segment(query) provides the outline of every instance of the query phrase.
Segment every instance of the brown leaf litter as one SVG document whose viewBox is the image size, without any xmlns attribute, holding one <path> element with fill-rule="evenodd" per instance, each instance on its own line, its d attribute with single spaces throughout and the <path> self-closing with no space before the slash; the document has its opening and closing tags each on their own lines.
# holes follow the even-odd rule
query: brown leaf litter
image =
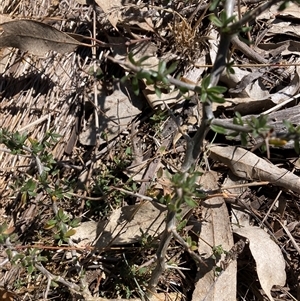
<svg viewBox="0 0 300 301">
<path fill-rule="evenodd" d="M 81 0 L 58 1 L 4 0 L 0 13 L 1 30 L 0 49 L 0 127 L 15 132 L 28 134 L 27 146 L 31 145 L 29 141 L 41 141 L 49 130 L 60 134 L 59 141 L 49 151 L 59 164 L 59 174 L 52 176 L 48 194 L 39 189 L 34 196 L 22 192 L 21 188 L 13 185 L 19 180 L 35 180 L 35 160 L 30 154 L 15 155 L 2 148 L 0 154 L 0 193 L 2 197 L 1 224 L 7 221 L 8 227 L 3 233 L 16 232 L 25 245 L 56 246 L 51 230 L 47 232 L 44 226 L 53 217 L 57 207 L 62 208 L 72 217 L 78 216 L 92 222 L 82 231 L 77 243 L 85 245 L 85 238 L 89 243 L 85 252 L 69 245 L 60 250 L 38 249 L 46 257 L 51 251 L 51 262 L 47 263 L 48 274 L 35 274 L 29 277 L 25 269 L 14 270 L 8 261 L 6 253 L 1 248 L 1 279 L 0 300 L 12 300 L 16 297 L 11 288 L 24 300 L 59 297 L 63 300 L 74 300 L 68 290 L 64 291 L 60 287 L 84 287 L 89 293 L 85 300 L 105 300 L 101 296 L 112 299 L 127 295 L 137 298 L 146 285 L 163 224 L 165 210 L 154 206 L 153 199 L 173 194 L 167 171 L 174 174 L 180 167 L 185 145 L 183 135 L 197 129 L 202 112 L 194 101 L 187 102 L 179 95 L 164 91 L 161 97 L 155 95 L 154 88 L 142 82 L 140 96 L 134 96 L 130 82 L 120 83 L 116 81 L 130 71 L 104 59 L 107 54 L 113 55 L 116 60 L 125 60 L 129 51 L 133 51 L 138 59 L 146 55 L 152 56 L 145 62 L 155 69 L 160 58 L 170 64 L 175 60 L 179 61 L 178 74 L 183 82 L 199 84 L 216 56 L 218 31 L 206 24 L 207 4 L 190 1 L 185 5 L 177 0 L 167 9 L 157 2 L 136 4 L 119 1 L 106 1 L 96 0 L 97 38 L 107 40 L 110 47 L 89 49 L 71 37 L 73 32 L 89 36 L 92 31 L 93 7 Z M 227 174 L 222 162 L 243 180 L 268 181 L 274 185 L 238 192 L 228 189 L 230 197 L 237 196 L 226 206 L 224 198 L 216 195 L 188 213 L 190 225 L 184 227 L 180 234 L 197 242 L 197 251 L 202 257 L 204 263 L 200 270 L 175 240 L 167 252 L 169 267 L 161 280 L 159 289 L 164 292 L 159 298 L 186 299 L 235 300 L 238 293 L 240 300 L 258 300 L 265 293 L 271 300 L 274 296 L 288 300 L 299 297 L 299 268 L 297 243 L 299 239 L 299 199 L 298 176 L 288 171 L 294 160 L 280 161 L 281 168 L 241 148 L 213 146 L 207 148 L 201 167 L 216 169 L 223 174 L 206 173 L 200 182 L 206 190 L 217 190 Z M 300 89 L 298 35 L 297 30 L 291 30 L 294 20 L 299 20 L 299 10 L 292 6 L 287 11 L 274 14 L 273 8 L 259 17 L 248 38 L 253 40 L 252 46 L 235 39 L 232 50 L 235 74 L 223 74 L 221 80 L 230 88 L 226 96 L 230 103 L 229 107 L 214 106 L 216 113 L 222 110 L 221 117 L 230 119 L 236 109 L 249 117 L 296 95 Z M 237 223 L 246 218 L 246 227 L 233 230 L 241 237 L 246 246 L 228 264 L 225 253 L 218 257 L 212 247 L 220 245 L 229 253 L 237 248 L 236 235 L 232 233 L 231 223 Z M 50 190 L 60 186 L 67 178 L 68 184 L 63 187 L 64 197 L 60 200 Z M 282 114 L 270 114 L 271 121 L 275 128 L 282 128 Z M 265 230 L 252 226 L 263 220 L 265 227 L 279 239 L 275 244 Z M 50 287 L 50 273 L 61 277 L 58 289 Z M 83 283 L 76 270 L 81 264 L 86 270 L 87 285 Z M 297 124 L 298 108 L 284 111 Z M 278 280 L 271 277 L 265 265 L 277 271 Z M 269 250 L 271 260 L 261 255 L 264 248 Z M 97 237 L 102 252 L 92 246 Z M 150 201 L 135 204 L 144 196 Z M 173 113 L 173 119 L 165 114 L 170 108 Z M 19 288 L 9 278 L 20 280 Z M 249 8 L 246 0 L 242 8 L 245 12 Z M 218 271 L 227 261 L 227 265 L 217 277 Z M 287 262 L 287 281 L 286 285 L 284 267 Z M 274 284 L 285 286 L 271 291 Z M 249 264 L 256 262 L 257 271 Z M 97 233 L 94 229 L 101 218 Z M 284 250 L 285 261 L 278 245 Z M 211 159 L 220 163 L 211 164 Z M 277 191 L 279 185 L 284 191 Z"/>
</svg>

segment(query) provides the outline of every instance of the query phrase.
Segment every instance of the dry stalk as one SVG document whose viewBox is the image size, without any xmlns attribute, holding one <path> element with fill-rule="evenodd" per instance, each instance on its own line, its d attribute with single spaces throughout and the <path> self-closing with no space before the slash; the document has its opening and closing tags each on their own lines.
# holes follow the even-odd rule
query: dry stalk
<svg viewBox="0 0 300 301">
<path fill-rule="evenodd" d="M 210 122 L 214 119 L 211 103 L 205 102 L 203 105 L 203 118 L 199 129 L 193 139 L 187 139 L 187 150 L 184 163 L 181 168 L 187 178 L 187 172 L 195 163 L 201 153 L 204 139 L 209 129 Z M 167 216 L 166 225 L 157 253 L 157 263 L 152 275 L 148 288 L 151 294 L 155 292 L 156 287 L 160 277 L 165 270 L 166 266 L 165 258 L 168 247 L 173 235 L 173 231 L 176 231 L 176 213 L 172 210 L 169 209 Z M 216 60 L 210 76 L 210 86 L 216 86 L 219 80 L 219 78 L 226 66 L 227 53 L 229 48 L 231 35 L 222 33 Z M 225 4 L 225 9 L 228 17 L 232 17 L 235 0 L 227 0 Z M 181 189 L 177 189 L 177 195 L 180 199 L 182 193 Z M 173 197 L 172 203 L 175 205 L 176 199 Z"/>
</svg>

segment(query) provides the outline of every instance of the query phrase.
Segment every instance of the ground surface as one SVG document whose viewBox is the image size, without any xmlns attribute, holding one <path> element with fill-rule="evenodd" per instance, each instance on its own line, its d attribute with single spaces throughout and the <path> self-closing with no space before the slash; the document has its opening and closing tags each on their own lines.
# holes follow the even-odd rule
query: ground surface
<svg viewBox="0 0 300 301">
<path fill-rule="evenodd" d="M 111 9 L 102 1 L 96 1 L 100 6 L 84 5 L 80 1 L 22 0 L 15 1 L 5 0 L 0 4 L 1 24 L 4 17 L 30 19 L 52 26 L 61 32 L 97 38 L 97 47 L 75 46 L 73 51 L 54 51 L 62 41 L 51 47 L 49 40 L 44 41 L 53 51 L 39 53 L 41 48 L 26 36 L 27 49 L 4 47 L 0 49 L 0 166 L 1 223 L 0 300 L 90 300 L 143 298 L 155 265 L 155 256 L 164 227 L 165 209 L 158 201 L 165 203 L 176 186 L 170 179 L 181 168 L 186 148 L 183 134 L 188 133 L 192 137 L 197 129 L 202 115 L 197 96 L 185 93 L 187 100 L 175 89 L 162 89 L 161 97 L 156 96 L 154 87 L 141 80 L 137 82 L 141 93 L 135 94 L 137 87 L 133 78 L 121 81 L 130 71 L 120 63 L 132 51 L 135 62 L 147 55 L 146 68 L 156 68 L 159 60 L 165 61 L 168 67 L 177 62 L 177 68 L 171 74 L 186 83 L 197 84 L 210 72 L 218 47 L 218 32 L 210 23 L 206 4 L 195 1 L 151 1 L 115 2 L 110 14 L 102 12 Z M 231 267 L 235 268 L 224 282 L 238 300 L 263 300 L 267 298 L 262 289 L 262 279 L 271 278 L 266 266 L 259 272 L 259 262 L 264 262 L 275 274 L 280 274 L 276 265 L 282 252 L 285 264 L 286 283 L 273 287 L 272 294 L 275 300 L 300 300 L 299 231 L 299 187 L 297 178 L 278 177 L 276 181 L 268 175 L 277 173 L 272 166 L 281 167 L 284 175 L 290 171 L 299 176 L 299 163 L 293 140 L 282 148 L 268 146 L 264 149 L 259 147 L 260 140 L 252 137 L 247 146 L 257 157 L 246 160 L 240 168 L 244 172 L 237 179 L 229 172 L 229 168 L 234 172 L 234 163 L 225 163 L 225 148 L 221 154 L 209 149 L 213 142 L 217 145 L 240 146 L 240 139 L 230 140 L 210 131 L 207 136 L 206 147 L 197 168 L 205 176 L 196 180 L 216 197 L 203 203 L 194 195 L 198 205 L 193 209 L 184 207 L 179 220 L 188 220 L 177 231 L 190 244 L 185 249 L 177 238 L 172 240 L 167 253 L 168 267 L 158 283 L 156 297 L 160 299 L 202 300 L 223 281 L 216 281 Z M 254 43 L 242 49 L 239 42 L 232 42 L 229 56 L 235 65 L 235 76 L 223 74 L 219 84 L 227 87 L 226 103 L 214 106 L 214 114 L 221 119 L 233 120 L 235 110 L 246 116 L 262 113 L 299 92 L 299 33 L 300 8 L 294 5 L 284 13 L 278 13 L 273 7 L 252 23 L 250 32 L 242 37 Z M 281 252 L 264 244 L 270 237 L 255 241 L 250 237 L 241 251 L 235 251 L 244 236 L 230 230 L 241 211 L 245 211 L 247 222 L 268 232 Z M 282 119 L 289 119 L 293 125 L 299 124 L 299 111 L 296 99 L 269 118 L 269 123 L 275 130 L 286 131 Z M 248 175 L 258 169 L 258 158 L 266 159 L 259 180 Z M 214 247 L 219 245 L 232 255 L 220 261 Z M 260 4 L 247 1 L 238 8 L 241 14 Z M 211 264 L 213 282 L 200 283 Z M 220 244 L 202 232 L 221 233 Z M 193 259 L 190 249 L 202 257 L 202 265 Z M 262 254 L 268 254 L 263 258 L 254 256 L 251 244 Z M 37 24 L 36 38 L 40 41 L 45 37 Z M 204 225 L 214 213 L 215 218 L 210 229 Z M 236 187 L 222 191 L 214 191 L 222 185 Z M 87 39 L 80 42 L 91 44 L 96 40 Z M 14 31 L 9 46 L 17 39 Z M 285 145 L 285 138 L 275 141 Z M 210 288 L 203 292 L 198 286 Z M 220 207 L 223 211 L 208 211 Z M 235 162 L 230 155 L 229 162 Z"/>
</svg>

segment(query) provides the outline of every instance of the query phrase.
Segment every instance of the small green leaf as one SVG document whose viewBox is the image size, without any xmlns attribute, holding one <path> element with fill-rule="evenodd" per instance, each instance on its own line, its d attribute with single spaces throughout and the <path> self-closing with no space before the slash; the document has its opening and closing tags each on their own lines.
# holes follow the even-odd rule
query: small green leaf
<svg viewBox="0 0 300 301">
<path fill-rule="evenodd" d="M 56 220 L 49 220 L 44 227 L 45 230 L 49 230 L 55 227 L 55 226 L 57 222 Z"/>
<path fill-rule="evenodd" d="M 187 224 L 187 219 L 185 219 L 180 222 L 179 223 L 177 226 L 177 231 L 179 232 L 184 229 L 184 228 Z"/>
<path fill-rule="evenodd" d="M 59 284 L 56 282 L 52 280 L 51 281 L 51 287 L 57 288 L 58 286 L 59 288 Z"/>
<path fill-rule="evenodd" d="M 167 77 L 165 76 L 161 78 L 161 80 L 165 85 L 169 85 L 169 81 Z"/>
<path fill-rule="evenodd" d="M 251 31 L 252 27 L 250 26 L 244 26 L 241 28 L 241 32 L 246 33 Z"/>
<path fill-rule="evenodd" d="M 47 262 L 48 260 L 49 259 L 45 256 L 38 256 L 37 259 L 37 261 L 42 262 Z"/>
<path fill-rule="evenodd" d="M 63 209 L 60 208 L 57 213 L 57 216 L 59 220 L 63 220 L 65 217 L 65 215 Z"/>
<path fill-rule="evenodd" d="M 155 92 L 158 98 L 161 98 L 161 89 L 155 85 L 154 90 L 155 88 Z"/>
<path fill-rule="evenodd" d="M 31 263 L 27 268 L 27 270 L 28 274 L 32 274 L 34 270 L 34 267 Z"/>
<path fill-rule="evenodd" d="M 135 95 L 139 95 L 140 89 L 139 91 L 139 86 L 138 79 L 135 77 L 133 77 L 132 80 L 132 85 L 133 91 Z"/>
<path fill-rule="evenodd" d="M 208 96 L 207 98 L 207 93 L 206 92 L 202 92 L 200 96 L 200 101 L 204 103 L 205 101 L 206 103 Z"/>
<path fill-rule="evenodd" d="M 134 65 L 136 65 L 136 61 L 134 59 L 134 55 L 131 51 L 128 55 L 128 58 L 130 62 Z"/>
<path fill-rule="evenodd" d="M 187 93 L 189 90 L 187 88 L 183 87 L 179 87 L 180 92 L 183 94 Z M 196 91 L 198 87 L 196 87 L 195 91 L 197 94 L 197 91 Z"/>
<path fill-rule="evenodd" d="M 1 226 L 0 224 L 0 234 L 6 233 L 4 232 L 6 231 L 8 227 L 7 223 L 4 222 Z"/>
<path fill-rule="evenodd" d="M 215 87 L 211 87 L 207 89 L 207 91 L 208 93 L 221 94 L 225 93 L 227 90 L 227 88 L 222 86 L 213 86 Z"/>
<path fill-rule="evenodd" d="M 168 209 L 173 212 L 176 212 L 177 210 L 178 209 L 174 206 L 176 205 L 170 204 L 168 204 Z"/>
<path fill-rule="evenodd" d="M 224 97 L 216 94 L 211 94 L 213 93 L 209 94 L 208 94 L 207 98 L 212 102 L 219 103 L 224 103 L 225 101 Z"/>
<path fill-rule="evenodd" d="M 74 229 L 69 229 L 64 235 L 65 238 L 69 238 L 70 237 L 76 233 L 76 230 Z"/>
<path fill-rule="evenodd" d="M 237 110 L 235 113 L 236 117 L 234 117 L 233 122 L 235 124 L 242 125 L 243 127 L 244 123 L 244 122 L 241 115 Z"/>
<path fill-rule="evenodd" d="M 248 142 L 247 138 L 247 134 L 246 133 L 242 133 L 240 134 L 241 140 L 241 144 L 244 146 L 246 146 Z"/>
<path fill-rule="evenodd" d="M 205 76 L 201 83 L 201 85 L 202 89 L 203 89 L 207 90 L 209 86 L 210 82 L 210 76 L 206 76 L 206 78 Z"/>
<path fill-rule="evenodd" d="M 165 74 L 170 74 L 174 72 L 177 68 L 178 64 L 178 62 L 173 62 L 170 67 L 166 70 Z"/>
<path fill-rule="evenodd" d="M 227 132 L 225 128 L 221 126 L 215 125 L 210 125 L 210 128 L 215 132 L 221 134 L 226 134 Z"/>
<path fill-rule="evenodd" d="M 184 199 L 185 203 L 192 208 L 194 208 L 198 206 L 197 202 L 192 199 L 192 198 L 187 197 L 185 198 Z"/>
<path fill-rule="evenodd" d="M 221 1 L 222 0 L 213 0 L 210 5 L 209 10 L 210 11 L 214 11 Z"/>
<path fill-rule="evenodd" d="M 232 132 L 228 134 L 227 134 L 226 138 L 230 140 L 233 140 L 233 138 L 238 136 L 240 133 L 238 132 Z"/>
<path fill-rule="evenodd" d="M 213 14 L 209 16 L 209 20 L 210 20 L 212 24 L 219 28 L 223 27 L 223 24 L 221 20 L 217 18 L 214 14 Z"/>
<path fill-rule="evenodd" d="M 150 56 L 146 56 L 148 55 L 144 56 L 137 61 L 136 64 L 139 66 L 141 66 L 143 62 L 152 57 Z"/>
<path fill-rule="evenodd" d="M 164 75 L 163 74 L 165 73 L 166 67 L 166 62 L 164 61 L 160 61 L 158 65 L 158 74 Z"/>
<path fill-rule="evenodd" d="M 80 220 L 79 218 L 76 218 L 74 219 L 69 222 L 69 226 L 73 228 L 75 228 L 79 226 L 81 221 Z"/>
<path fill-rule="evenodd" d="M 282 11 L 286 9 L 287 8 L 290 1 L 284 1 L 283 4 L 282 2 L 278 8 L 278 11 Z"/>
</svg>

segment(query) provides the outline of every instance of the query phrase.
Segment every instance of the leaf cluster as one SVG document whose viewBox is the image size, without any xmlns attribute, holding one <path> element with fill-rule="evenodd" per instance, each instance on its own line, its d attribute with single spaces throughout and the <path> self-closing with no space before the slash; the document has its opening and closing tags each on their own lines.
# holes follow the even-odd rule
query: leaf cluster
<svg viewBox="0 0 300 301">
<path fill-rule="evenodd" d="M 41 255 L 41 250 L 36 248 L 29 248 L 26 253 L 16 253 L 18 254 L 13 253 L 10 249 L 7 249 L 6 253 L 7 253 L 10 260 L 12 264 L 17 265 L 19 262 L 25 268 L 26 268 L 28 274 L 32 274 L 35 270 L 35 263 L 47 262 L 48 260 L 46 256 Z"/>
<path fill-rule="evenodd" d="M 223 103 L 226 101 L 225 100 L 222 94 L 226 92 L 227 90 L 227 88 L 222 86 L 215 86 L 211 87 L 210 84 L 210 76 L 208 76 L 204 78 L 201 84 L 201 87 L 197 87 L 199 88 L 195 91 L 198 92 L 200 96 L 200 100 L 204 103 L 204 102 L 208 102 L 213 103 L 211 102 L 219 103 Z"/>
<path fill-rule="evenodd" d="M 158 65 L 157 71 L 151 70 L 146 70 L 142 68 L 147 66 L 146 64 L 142 64 L 149 58 L 149 56 L 145 56 L 140 59 L 136 61 L 134 57 L 133 53 L 129 53 L 128 58 L 130 62 L 133 66 L 138 67 L 138 69 L 136 73 L 128 75 L 122 78 L 122 82 L 123 81 L 130 79 L 132 84 L 133 90 L 136 95 L 138 95 L 140 91 L 139 80 L 144 80 L 147 85 L 154 85 L 154 88 L 157 95 L 159 98 L 161 95 L 161 89 L 169 87 L 170 83 L 168 79 L 168 75 L 172 74 L 176 70 L 178 62 L 174 62 L 171 66 L 167 67 L 167 63 L 164 61 L 160 61 Z"/>
<path fill-rule="evenodd" d="M 57 213 L 54 219 L 49 220 L 44 227 L 45 230 L 53 230 L 54 232 L 54 236 L 53 236 L 57 241 L 58 239 L 58 244 L 59 246 L 63 244 L 68 242 L 70 237 L 76 233 L 76 232 L 75 228 L 79 226 L 80 220 L 76 218 L 75 219 L 71 219 L 69 215 L 68 215 L 60 208 Z"/>
<path fill-rule="evenodd" d="M 197 179 L 201 174 L 200 172 L 196 172 L 184 173 L 178 172 L 172 176 L 171 182 L 173 187 L 174 195 L 172 199 L 168 204 L 168 208 L 173 211 L 177 213 L 181 213 L 181 205 L 186 204 L 192 208 L 197 206 L 196 198 L 202 198 L 203 194 L 199 190 L 199 184 L 197 184 Z"/>
</svg>

